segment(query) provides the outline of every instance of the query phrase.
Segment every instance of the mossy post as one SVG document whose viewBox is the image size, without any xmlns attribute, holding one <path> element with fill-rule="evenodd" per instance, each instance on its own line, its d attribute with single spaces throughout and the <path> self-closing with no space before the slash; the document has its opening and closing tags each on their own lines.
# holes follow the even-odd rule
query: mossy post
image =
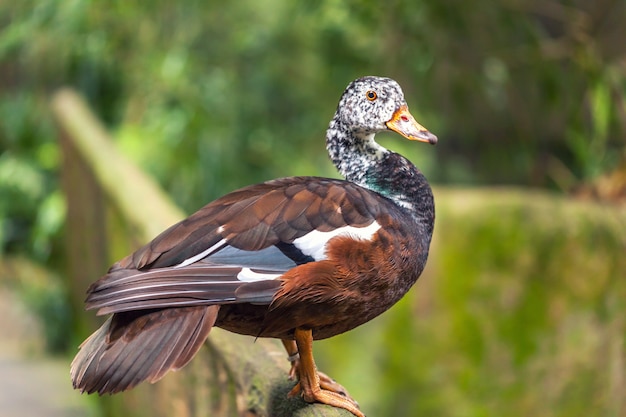
<svg viewBox="0 0 626 417">
<path fill-rule="evenodd" d="M 65 89 L 56 93 L 52 100 L 52 108 L 57 123 L 63 158 L 63 186 L 67 202 L 67 269 L 80 338 L 85 337 L 98 326 L 92 313 L 83 311 L 83 299 L 88 285 L 102 275 L 114 260 L 149 240 L 184 216 L 153 180 L 117 151 L 104 127 L 90 111 L 82 98 L 71 90 Z M 348 417 L 352 415 L 347 411 L 319 404 L 307 404 L 300 399 L 288 399 L 287 394 L 294 383 L 287 378 L 289 366 L 282 345 L 276 340 L 258 339 L 232 334 L 215 327 L 211 332 L 205 347 L 190 364 L 179 373 L 171 373 L 154 385 L 145 383 L 131 391 L 102 399 L 107 415 L 166 416 L 190 417 L 216 415 L 224 416 L 321 417 Z"/>
</svg>

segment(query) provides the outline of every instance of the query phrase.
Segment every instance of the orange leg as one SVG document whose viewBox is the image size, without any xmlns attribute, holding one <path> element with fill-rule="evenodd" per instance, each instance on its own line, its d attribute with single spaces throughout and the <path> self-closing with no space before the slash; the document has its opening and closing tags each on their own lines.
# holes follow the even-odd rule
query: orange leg
<svg viewBox="0 0 626 417">
<path fill-rule="evenodd" d="M 299 380 L 299 375 L 300 359 L 297 346 L 295 340 L 289 340 L 283 339 L 282 342 L 288 354 L 288 359 L 291 363 L 291 368 L 289 374 L 289 379 L 294 380 Z M 350 396 L 347 390 L 341 385 L 324 373 L 319 371 L 318 372 L 320 380 L 320 385 L 322 389 L 332 391 L 350 399 L 357 404 Z M 299 390 L 299 384 L 295 387 Z"/>
<path fill-rule="evenodd" d="M 363 413 L 359 410 L 356 402 L 349 397 L 343 387 L 327 376 L 319 373 L 316 368 L 313 356 L 312 347 L 313 339 L 311 330 L 295 329 L 295 341 L 282 340 L 289 356 L 292 366 L 290 373 L 290 378 L 298 377 L 299 381 L 289 394 L 290 397 L 294 396 L 301 393 L 305 401 L 310 403 L 314 402 L 318 402 L 345 409 L 349 411 L 358 417 L 365 417 Z"/>
</svg>

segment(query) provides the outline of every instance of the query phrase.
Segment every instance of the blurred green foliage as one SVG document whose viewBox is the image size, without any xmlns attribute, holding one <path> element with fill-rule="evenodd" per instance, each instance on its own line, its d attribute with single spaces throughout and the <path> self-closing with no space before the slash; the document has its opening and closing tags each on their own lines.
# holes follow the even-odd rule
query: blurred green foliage
<svg viewBox="0 0 626 417">
<path fill-rule="evenodd" d="M 363 0 L 305 3 L 280 0 L 218 2 L 157 0 L 148 4 L 119 1 L 56 0 L 26 1 L 0 3 L 0 247 L 3 252 L 29 252 L 39 260 L 54 259 L 63 216 L 63 200 L 56 194 L 59 159 L 47 105 L 49 94 L 60 85 L 71 85 L 84 92 L 98 113 L 116 132 L 121 146 L 162 182 L 174 199 L 189 211 L 234 188 L 282 175 L 335 175 L 323 151 L 323 134 L 341 92 L 349 80 L 369 73 L 398 78 L 418 119 L 442 139 L 435 153 L 398 141 L 389 146 L 406 154 L 439 183 L 513 183 L 566 189 L 580 180 L 591 178 L 615 165 L 622 156 L 626 126 L 625 29 L 626 5 L 620 1 L 517 1 L 392 1 L 384 4 Z"/>
<path fill-rule="evenodd" d="M 47 352 L 56 354 L 65 353 L 68 349 L 73 348 L 72 325 L 68 290 L 64 284 L 63 280 L 56 276 L 36 277 L 46 279 L 34 282 L 32 276 L 29 282 L 22 282 L 22 285 L 18 288 L 18 292 L 26 306 L 27 306 L 34 316 L 41 320 L 44 341 Z"/>
<path fill-rule="evenodd" d="M 0 290 L 9 290 L 15 293 L 19 299 L 29 311 L 23 315 L 37 318 L 39 322 L 35 329 L 29 328 L 20 331 L 38 333 L 40 328 L 40 341 L 46 352 L 56 354 L 65 353 L 73 341 L 71 316 L 68 289 L 64 281 L 56 274 L 23 256 L 14 256 L 0 258 Z M 28 320 L 13 322 L 8 323 L 8 328 L 18 328 L 27 324 Z M 2 316 L 0 320 L 7 321 L 12 319 Z M 9 303 L 7 309 L 14 307 Z"/>
</svg>

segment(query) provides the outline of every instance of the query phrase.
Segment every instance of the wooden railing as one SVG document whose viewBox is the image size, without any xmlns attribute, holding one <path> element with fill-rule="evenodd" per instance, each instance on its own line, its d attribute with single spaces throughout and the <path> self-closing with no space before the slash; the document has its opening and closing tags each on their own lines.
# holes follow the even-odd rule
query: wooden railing
<svg viewBox="0 0 626 417">
<path fill-rule="evenodd" d="M 82 98 L 68 89 L 59 91 L 52 99 L 52 106 L 58 128 L 63 158 L 62 180 L 67 202 L 67 265 L 78 332 L 83 338 L 96 329 L 98 323 L 93 313 L 84 311 L 83 302 L 86 288 L 107 270 L 113 262 L 154 237 L 161 231 L 184 217 L 182 211 L 174 205 L 154 181 L 118 152 L 102 125 L 90 111 Z M 287 379 L 288 364 L 284 350 L 278 341 L 239 336 L 214 327 L 205 346 L 191 363 L 180 372 L 168 374 L 164 379 L 153 385 L 146 383 L 129 392 L 103 398 L 102 405 L 107 415 L 160 416 L 192 417 L 197 416 L 324 416 L 328 417 L 353 416 L 346 411 L 318 404 L 308 405 L 300 399 L 287 399 L 287 393 L 294 384 Z"/>
</svg>

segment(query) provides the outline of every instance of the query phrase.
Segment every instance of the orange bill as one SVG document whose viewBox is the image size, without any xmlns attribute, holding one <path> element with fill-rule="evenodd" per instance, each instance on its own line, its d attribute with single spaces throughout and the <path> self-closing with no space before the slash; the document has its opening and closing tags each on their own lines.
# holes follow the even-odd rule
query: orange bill
<svg viewBox="0 0 626 417">
<path fill-rule="evenodd" d="M 410 112 L 407 106 L 404 105 L 397 110 L 396 110 L 392 117 L 386 124 L 389 129 L 398 133 L 409 140 L 415 140 L 425 142 L 432 144 L 436 144 L 438 138 L 417 122 Z"/>
</svg>

